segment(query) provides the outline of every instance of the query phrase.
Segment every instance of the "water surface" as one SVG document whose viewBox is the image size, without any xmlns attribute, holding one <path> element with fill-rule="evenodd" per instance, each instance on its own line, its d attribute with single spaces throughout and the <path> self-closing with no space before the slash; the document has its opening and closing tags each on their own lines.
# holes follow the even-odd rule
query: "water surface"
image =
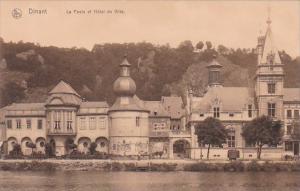
<svg viewBox="0 0 300 191">
<path fill-rule="evenodd" d="M 156 191 L 160 190 L 167 191 L 205 191 L 209 190 L 216 191 L 283 191 L 300 191 L 300 172 L 261 172 L 255 173 L 245 172 L 241 173 L 219 172 L 108 172 L 90 171 L 50 172 L 16 172 L 0 171 L 0 191 L 60 191 L 64 190 L 69 191 Z"/>
</svg>

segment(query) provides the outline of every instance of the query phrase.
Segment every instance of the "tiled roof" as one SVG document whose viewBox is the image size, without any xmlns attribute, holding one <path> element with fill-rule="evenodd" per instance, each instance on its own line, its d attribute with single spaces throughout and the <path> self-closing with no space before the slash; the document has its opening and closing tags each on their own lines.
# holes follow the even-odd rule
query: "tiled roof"
<svg viewBox="0 0 300 191">
<path fill-rule="evenodd" d="M 117 98 L 113 105 L 109 108 L 109 111 L 146 111 L 148 110 L 144 108 L 143 100 L 142 102 L 137 96 L 133 96 L 135 97 L 128 97 L 128 103 L 124 104 L 125 103 L 121 103 L 121 97 Z"/>
<path fill-rule="evenodd" d="M 161 101 L 144 101 L 144 107 L 148 110 L 150 111 L 150 116 L 165 116 L 170 117 L 169 113 L 165 110 L 163 106 Z"/>
<path fill-rule="evenodd" d="M 70 86 L 70 85 L 63 81 L 61 81 L 48 93 L 51 94 L 73 94 L 79 97 L 81 96 Z"/>
<path fill-rule="evenodd" d="M 45 108 L 45 103 L 14 103 L 10 105 L 3 108 L 3 109 L 8 111 L 17 110 L 44 110 Z"/>
<path fill-rule="evenodd" d="M 164 108 L 171 118 L 177 119 L 181 117 L 184 113 L 185 111 L 183 107 L 183 102 L 181 97 L 175 96 L 167 96 L 169 97 L 163 96 L 161 100 L 162 104 Z"/>
<path fill-rule="evenodd" d="M 248 104 L 252 102 L 253 102 L 253 96 L 251 96 L 251 91 L 246 87 L 225 87 L 220 86 L 216 87 L 210 87 L 206 93 L 203 97 L 193 101 L 192 106 L 192 111 L 195 112 L 209 112 L 211 109 L 213 104 L 218 104 L 218 102 L 220 106 L 222 111 L 239 111 L 243 110 L 246 106 Z"/>
<path fill-rule="evenodd" d="M 300 88 L 284 88 L 284 98 L 283 96 L 284 101 L 300 101 Z"/>
<path fill-rule="evenodd" d="M 108 102 L 83 102 L 80 104 L 80 108 L 102 108 L 109 107 L 107 103 Z"/>
</svg>

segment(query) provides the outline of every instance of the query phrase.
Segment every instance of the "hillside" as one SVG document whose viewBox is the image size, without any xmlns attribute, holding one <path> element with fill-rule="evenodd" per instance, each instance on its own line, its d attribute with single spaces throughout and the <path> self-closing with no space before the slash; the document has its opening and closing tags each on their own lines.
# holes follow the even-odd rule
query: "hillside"
<svg viewBox="0 0 300 191">
<path fill-rule="evenodd" d="M 256 58 L 254 50 L 244 49 L 232 50 L 221 45 L 215 50 L 209 42 L 203 43 L 198 43 L 195 48 L 190 41 L 184 41 L 176 48 L 172 48 L 167 45 L 154 45 L 150 43 L 108 44 L 95 45 L 91 51 L 85 49 L 71 48 L 72 49 L 53 47 L 42 47 L 37 44 L 20 42 L 16 43 L 1 43 L 3 52 L 0 56 L 0 87 L 1 93 L 0 105 L 3 106 L 13 102 L 38 102 L 45 101 L 48 92 L 58 81 L 62 79 L 69 83 L 82 95 L 89 100 L 106 100 L 111 104 L 115 98 L 112 89 L 113 81 L 119 76 L 119 65 L 123 58 L 124 53 L 128 53 L 128 59 L 132 66 L 132 76 L 137 85 L 137 95 L 141 98 L 147 100 L 159 100 L 162 95 L 168 95 L 172 94 L 179 95 L 183 95 L 187 86 L 192 87 L 197 90 L 199 94 L 205 89 L 207 82 L 207 72 L 206 65 L 212 58 L 212 54 L 218 54 L 217 60 L 223 65 L 222 76 L 224 86 L 252 86 L 254 73 L 256 68 Z M 300 87 L 300 79 L 298 72 L 300 69 L 300 58 L 292 60 L 290 56 L 281 50 L 281 58 L 285 65 L 285 87 Z"/>
</svg>

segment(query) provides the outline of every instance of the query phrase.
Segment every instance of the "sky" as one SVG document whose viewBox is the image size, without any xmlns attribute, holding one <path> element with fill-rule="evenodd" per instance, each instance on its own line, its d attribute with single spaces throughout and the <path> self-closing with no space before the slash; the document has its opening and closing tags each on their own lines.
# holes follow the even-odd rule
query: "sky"
<svg viewBox="0 0 300 191">
<path fill-rule="evenodd" d="M 91 49 L 95 43 L 117 43 L 140 42 L 144 41 L 162 45 L 167 43 L 174 47 L 184 40 L 190 40 L 195 44 L 200 41 L 211 41 L 215 47 L 220 44 L 233 48 L 256 48 L 257 38 L 260 33 L 265 33 L 267 16 L 270 11 L 271 24 L 277 50 L 284 50 L 293 57 L 300 55 L 300 1 L 83 1 L 26 1 L 0 0 L 0 36 L 7 42 L 11 41 L 16 42 L 21 41 L 38 43 L 42 46 L 74 47 Z M 29 14 L 29 9 L 46 9 L 48 14 Z M 22 17 L 17 19 L 12 16 L 12 11 L 15 7 L 22 11 Z M 74 14 L 74 10 L 84 10 L 86 14 Z M 94 14 L 93 10 L 102 10 L 106 13 Z M 107 13 L 107 9 L 113 11 L 113 13 Z M 73 14 L 67 14 L 68 10 Z M 115 9 L 120 11 L 114 13 Z M 88 13 L 90 9 L 92 13 Z"/>
</svg>

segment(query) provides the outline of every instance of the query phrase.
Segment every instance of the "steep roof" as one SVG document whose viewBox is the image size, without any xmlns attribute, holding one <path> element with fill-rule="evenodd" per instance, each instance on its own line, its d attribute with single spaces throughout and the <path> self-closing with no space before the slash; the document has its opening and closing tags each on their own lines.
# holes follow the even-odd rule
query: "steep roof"
<svg viewBox="0 0 300 191">
<path fill-rule="evenodd" d="M 260 64 L 266 64 L 268 61 L 268 57 L 271 53 L 274 57 L 274 64 L 281 64 L 281 62 L 278 51 L 276 47 L 274 42 L 273 35 L 270 25 L 271 21 L 268 21 L 268 27 L 264 38 L 264 42 L 262 58 L 261 59 Z"/>
<path fill-rule="evenodd" d="M 183 105 L 183 102 L 181 97 L 175 96 L 163 96 L 161 100 L 163 106 L 166 111 L 171 118 L 177 119 L 181 117 L 185 112 Z"/>
<path fill-rule="evenodd" d="M 284 88 L 284 98 L 283 96 L 284 101 L 300 101 L 300 88 Z"/>
<path fill-rule="evenodd" d="M 48 93 L 51 94 L 72 94 L 77 96 L 80 97 L 80 95 L 67 83 L 62 80 Z"/>
<path fill-rule="evenodd" d="M 150 116 L 159 116 L 170 117 L 169 113 L 165 110 L 163 106 L 161 101 L 144 101 L 144 107 L 148 110 L 150 111 Z"/>
<path fill-rule="evenodd" d="M 144 111 L 149 112 L 144 106 L 144 105 L 143 101 L 138 98 L 137 96 L 132 96 L 134 97 L 128 97 L 126 98 L 128 99 L 122 97 L 118 97 L 114 103 L 109 109 L 109 111 Z M 122 99 L 124 100 L 126 99 L 126 103 L 122 103 Z"/>
<path fill-rule="evenodd" d="M 251 96 L 251 91 L 246 87 L 227 87 L 217 86 L 215 87 L 210 87 L 206 93 L 203 97 L 193 101 L 192 104 L 192 112 L 209 112 L 215 104 L 220 106 L 222 112 L 223 111 L 239 111 L 243 110 L 246 106 L 247 104 L 252 103 L 253 103 L 253 96 Z"/>
</svg>

